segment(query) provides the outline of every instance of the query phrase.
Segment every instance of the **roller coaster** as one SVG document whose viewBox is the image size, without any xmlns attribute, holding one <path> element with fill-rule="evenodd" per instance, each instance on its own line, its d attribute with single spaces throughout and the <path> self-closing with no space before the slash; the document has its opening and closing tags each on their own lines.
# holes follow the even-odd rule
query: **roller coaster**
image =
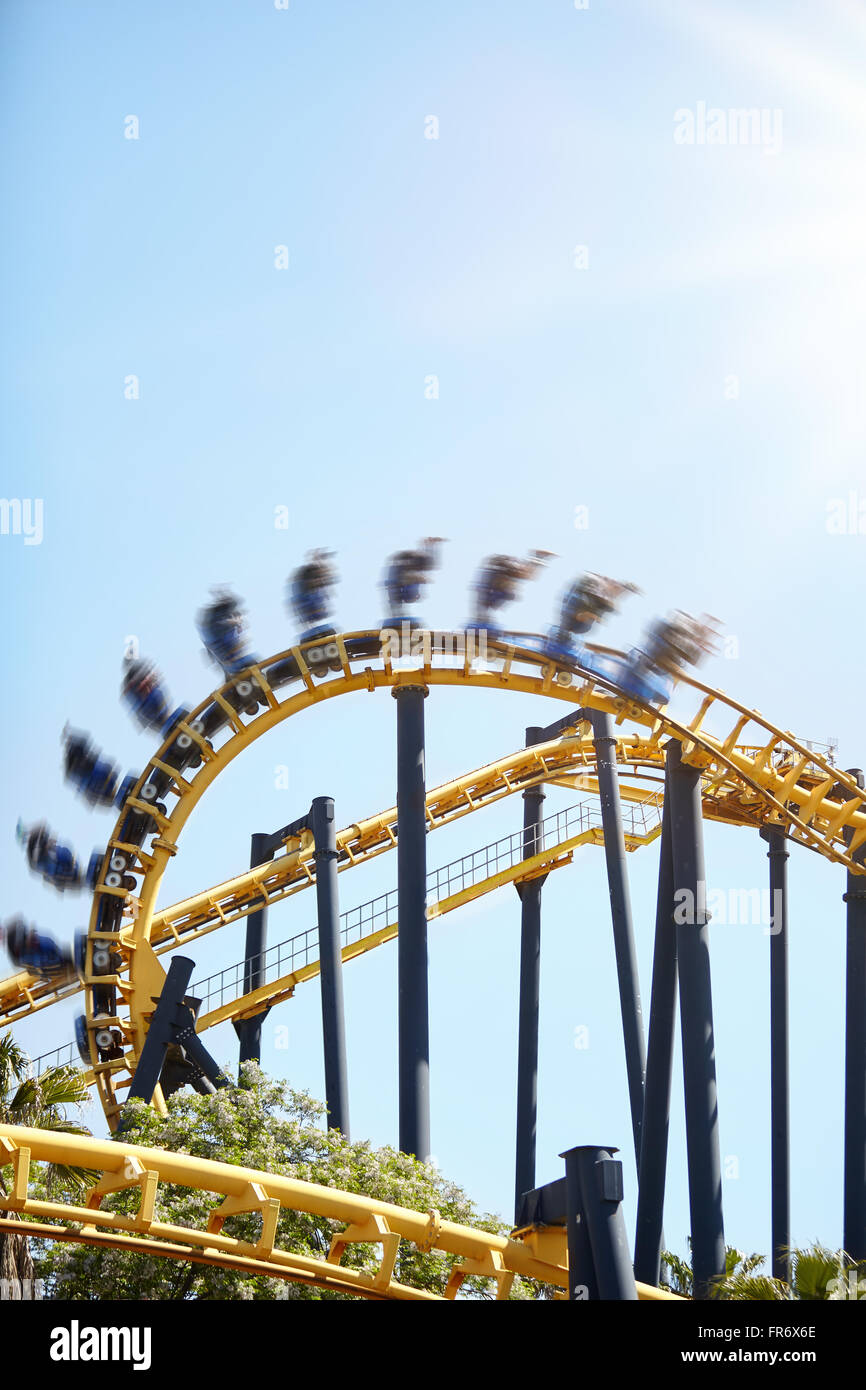
<svg viewBox="0 0 866 1390">
<path fill-rule="evenodd" d="M 681 670 L 677 674 L 677 715 L 667 698 L 616 683 L 624 654 L 589 644 L 569 655 L 535 634 L 493 632 L 480 658 L 465 632 L 431 632 L 402 653 L 373 629 L 313 636 L 265 660 L 250 660 L 191 710 L 178 710 L 141 774 L 127 780 L 114 827 L 95 878 L 80 975 L 51 978 L 24 969 L 0 982 L 0 1023 L 12 1023 L 81 992 L 85 1002 L 78 1047 L 114 1138 L 107 1142 L 0 1125 L 0 1152 L 14 1173 L 0 1229 L 211 1263 L 376 1299 L 431 1298 L 393 1279 L 400 1241 L 456 1257 L 445 1298 L 453 1298 L 468 1274 L 492 1278 L 498 1298 L 507 1298 L 515 1274 L 553 1286 L 566 1297 L 670 1298 L 658 1285 L 675 1017 L 678 997 L 682 1030 L 690 1211 L 696 1295 L 702 1298 L 725 1266 L 702 819 L 757 831 L 767 843 L 775 916 L 770 943 L 773 1268 L 784 1276 L 789 1227 L 787 947 L 787 845 L 800 845 L 847 870 L 847 925 L 844 1246 L 855 1259 L 866 1259 L 866 794 L 862 772 L 834 767 L 832 755 Z M 332 1189 L 126 1144 L 123 1133 L 124 1099 L 136 1095 L 165 1113 L 167 1095 L 187 1083 L 203 1091 L 226 1084 L 200 1040 L 209 1028 L 231 1019 L 241 1039 L 241 1058 L 257 1057 L 261 1020 L 306 981 L 321 976 L 328 1122 L 348 1133 L 341 971 L 353 959 L 397 939 L 399 980 L 400 1148 L 425 1160 L 429 1153 L 426 944 L 428 923 L 510 882 L 519 889 L 522 925 L 514 1230 L 506 1239 Z M 565 1180 L 538 1189 L 534 1181 L 541 894 L 545 879 L 588 843 L 605 849 L 634 1142 L 639 1178 L 635 1257 L 622 1260 L 621 1169 L 611 1149 L 586 1146 L 568 1151 Z M 233 760 L 276 725 L 347 693 L 388 691 L 396 700 L 398 804 L 337 831 L 330 799 L 318 798 L 307 815 L 269 836 L 255 836 L 251 868 L 171 906 L 157 907 L 162 876 L 199 801 Z M 563 712 L 549 727 L 528 729 L 525 747 L 431 790 L 424 783 L 424 698 L 431 687 L 518 692 L 556 701 Z M 649 1029 L 644 1040 L 625 855 L 661 838 Z M 524 800 L 523 829 L 428 874 L 426 839 L 434 830 L 519 792 Z M 319 1213 L 345 1225 L 321 1262 L 280 1250 L 274 1238 L 282 1208 Z M 397 853 L 398 889 L 339 916 L 337 876 L 392 849 Z M 81 1164 L 103 1174 L 80 1205 L 29 1198 L 30 1164 L 54 1161 Z M 245 959 L 189 987 L 193 961 L 173 952 L 246 917 Z M 169 1226 L 154 1217 L 159 1183 L 184 1185 L 218 1195 L 205 1230 Z M 267 949 L 262 928 L 266 907 L 309 888 L 317 892 L 318 926 Z M 382 1262 L 372 1275 L 339 1264 L 352 1241 L 380 1245 Z M 221 1231 L 227 1216 L 260 1211 L 262 1236 L 253 1245 Z M 105 1194 L 129 1188 L 142 1192 L 137 1216 L 124 1217 L 100 1207 Z M 540 814 L 545 784 L 574 790 L 582 799 L 551 817 Z M 72 1059 L 60 1050 L 37 1060 L 37 1067 Z"/>
</svg>

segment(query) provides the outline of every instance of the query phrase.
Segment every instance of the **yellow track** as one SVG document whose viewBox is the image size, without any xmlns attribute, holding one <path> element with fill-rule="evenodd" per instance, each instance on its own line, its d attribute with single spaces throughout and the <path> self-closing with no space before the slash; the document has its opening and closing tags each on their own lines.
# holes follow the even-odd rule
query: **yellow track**
<svg viewBox="0 0 866 1390">
<path fill-rule="evenodd" d="M 426 798 L 429 829 L 542 781 L 597 791 L 594 748 L 585 711 L 598 709 L 614 715 L 623 799 L 648 802 L 658 810 L 666 741 L 680 740 L 685 760 L 702 770 L 703 815 L 732 824 L 781 826 L 788 837 L 857 873 L 866 872 L 857 854 L 866 842 L 866 793 L 807 745 L 722 693 L 683 677 L 680 684 L 701 696 L 698 712 L 681 723 L 664 710 L 645 706 L 586 671 L 547 660 L 530 646 L 494 645 L 494 659 L 481 667 L 435 659 L 393 666 L 386 657 L 349 657 L 345 645 L 356 639 L 375 644 L 377 633 L 339 636 L 340 670 L 316 677 L 304 662 L 304 647 L 291 649 L 236 676 L 189 715 L 146 767 L 116 825 L 95 893 L 88 937 L 88 971 L 94 946 L 109 941 L 122 960 L 121 974 L 88 976 L 84 982 L 94 1078 L 111 1128 L 119 1115 L 118 1090 L 129 1084 L 164 976 L 159 955 L 313 882 L 310 839 L 306 833 L 287 845 L 281 858 L 157 913 L 154 907 L 162 875 L 194 806 L 219 773 L 250 743 L 289 716 L 340 694 L 410 684 L 467 686 L 549 696 L 574 707 L 575 722 L 549 743 L 519 752 L 434 790 Z M 401 1239 L 456 1257 L 444 1297 L 452 1299 L 468 1273 L 495 1279 L 498 1298 L 506 1298 L 515 1274 L 567 1288 L 565 1232 L 530 1229 L 501 1238 L 334 1189 L 127 1144 L 0 1126 L 0 1163 L 14 1164 L 11 1188 L 0 1207 L 30 1220 L 0 1219 L 0 1227 L 44 1238 L 81 1241 L 259 1273 L 371 1298 L 428 1299 L 436 1296 L 398 1284 L 392 1276 Z M 30 1161 L 79 1163 L 103 1175 L 82 1206 L 33 1200 L 27 1196 Z M 275 1246 L 277 1220 L 282 1209 L 316 1213 L 343 1225 L 324 1261 L 295 1255 Z M 436 916 L 481 893 L 567 862 L 575 845 L 600 836 L 593 829 L 439 900 L 429 913 Z M 217 1197 L 204 1231 L 176 1227 L 154 1219 L 160 1182 L 206 1191 Z M 383 852 L 396 844 L 396 811 L 392 808 L 340 833 L 341 869 Z M 158 814 L 146 849 L 125 844 L 118 837 L 129 807 L 153 810 L 141 793 L 156 768 L 171 776 L 167 814 Z M 198 1020 L 201 1029 L 289 996 L 298 982 L 317 973 L 318 962 L 310 961 L 249 995 L 233 999 Z M 100 1024 L 119 1027 L 126 1041 L 123 1062 L 99 1063 L 94 1044 L 94 990 L 108 986 L 119 1000 L 118 1016 Z M 0 1003 L 6 1016 L 33 1011 L 75 991 L 75 985 L 51 989 L 21 974 L 0 984 Z M 203 760 L 197 771 L 174 772 L 164 758 L 180 730 L 198 744 Z M 382 1246 L 379 1269 L 369 1274 L 340 1266 L 341 1254 L 352 1241 Z M 223 1221 L 235 1213 L 261 1211 L 261 1235 L 254 1245 L 223 1234 Z M 291 656 L 301 671 L 301 688 L 281 701 L 268 682 L 268 672 Z M 235 713 L 229 698 L 242 678 L 256 682 L 268 706 L 253 716 Z M 139 885 L 131 895 L 104 882 L 112 850 L 122 851 Z M 141 1190 L 138 1214 L 129 1218 L 100 1210 L 104 1194 L 130 1188 Z M 123 899 L 122 926 L 116 935 L 97 930 L 99 901 L 112 894 Z M 216 703 L 229 714 L 228 726 L 208 742 L 196 732 L 196 721 Z M 346 960 L 397 935 L 391 922 L 343 949 Z M 667 1298 L 661 1291 L 637 1286 L 640 1298 Z M 655 827 L 645 837 L 633 836 L 629 848 L 654 837 Z"/>
<path fill-rule="evenodd" d="M 110 1125 L 115 1127 L 120 1107 L 115 1091 L 123 1073 L 133 1073 L 164 975 L 151 943 L 157 893 L 166 865 L 176 851 L 178 837 L 201 796 L 235 757 L 269 729 L 318 703 L 351 692 L 419 683 L 505 690 L 548 696 L 581 709 L 602 709 L 644 731 L 635 750 L 643 764 L 663 765 L 663 742 L 670 737 L 682 740 L 685 759 L 702 768 L 707 793 L 739 823 L 784 825 L 788 834 L 835 861 L 863 871 L 852 857 L 866 840 L 866 797 L 847 774 L 839 773 L 803 744 L 723 694 L 694 681 L 683 681 L 704 694 L 696 715 L 686 724 L 677 723 L 664 711 L 645 706 L 589 674 L 545 659 L 532 649 L 503 645 L 485 667 L 474 667 L 468 657 L 459 666 L 442 657 L 395 667 L 386 655 L 350 659 L 346 647 L 354 638 L 378 651 L 378 634 L 369 631 L 336 638 L 341 670 L 316 678 L 305 663 L 304 648 L 293 648 L 251 668 L 208 697 L 179 727 L 199 745 L 203 760 L 197 770 L 172 776 L 173 801 L 146 853 L 138 850 L 131 871 L 142 879 L 138 893 L 126 899 L 127 927 L 122 936 L 129 975 L 113 979 L 120 1001 L 117 1020 L 127 1047 L 121 1064 L 99 1062 L 90 1028 L 91 1060 L 101 1100 Z M 244 675 L 258 686 L 268 704 L 264 711 L 248 717 L 235 713 L 228 698 Z M 280 701 L 268 681 L 268 672 L 291 656 L 302 674 L 299 690 Z M 215 702 L 224 708 L 230 720 L 220 741 L 205 742 L 194 725 Z M 143 773 L 130 797 L 141 806 L 141 791 L 154 769 L 169 770 L 164 756 L 176 735 L 176 729 Z M 95 889 L 89 936 L 91 943 L 107 939 L 97 928 L 100 894 L 123 892 L 100 885 Z M 545 746 L 531 750 L 538 760 L 532 781 L 544 780 L 557 770 L 546 765 Z M 85 980 L 88 1022 L 93 1025 L 95 1009 L 92 979 Z M 741 738 L 749 725 L 758 729 L 765 742 L 745 745 Z M 122 812 L 109 847 L 130 851 L 118 838 L 124 816 Z M 723 726 L 716 733 L 708 732 L 710 714 Z M 840 783 L 845 789 L 844 800 L 829 798 Z"/>
<path fill-rule="evenodd" d="M 271 905 L 312 885 L 314 881 L 312 838 L 303 836 L 300 847 L 153 914 L 150 942 L 158 956 L 236 921 L 265 903 Z M 590 736 L 575 734 L 539 749 L 522 750 L 433 789 L 426 798 L 428 829 L 433 830 L 542 781 L 597 793 L 594 771 L 595 751 Z M 59 984 L 25 971 L 0 980 L 0 1022 L 13 1022 L 78 993 L 83 987 L 77 977 Z M 336 833 L 340 873 L 396 847 L 397 809 L 392 807 Z M 621 798 L 658 812 L 663 798 L 660 788 L 626 780 L 621 783 Z M 653 778 L 652 764 L 644 772 L 639 751 L 627 735 L 617 741 L 625 779 Z M 711 818 L 716 814 L 716 802 L 709 799 L 704 812 Z"/>
<path fill-rule="evenodd" d="M 551 815 L 543 824 L 545 848 L 532 857 L 523 858 L 522 832 L 517 832 L 435 871 L 431 876 L 438 895 L 427 908 L 428 919 L 436 919 L 509 883 L 516 884 L 572 863 L 574 850 L 583 845 L 603 846 L 603 833 L 598 812 L 591 814 L 589 801 Z M 268 948 L 259 964 L 267 976 L 276 965 L 277 975 L 249 993 L 240 993 L 246 967 L 243 960 L 206 978 L 194 980 L 189 991 L 206 1006 L 219 996 L 219 1006 L 200 1014 L 196 1024 L 198 1033 L 226 1021 L 245 1018 L 293 997 L 295 986 L 318 976 L 317 934 L 309 929 Z M 396 938 L 398 931 L 396 894 L 393 890 L 343 915 L 349 920 L 341 932 L 347 942 L 340 952 L 344 964 Z M 642 790 L 634 794 L 640 801 L 622 818 L 625 848 L 631 852 L 652 842 L 661 832 L 661 795 Z M 441 893 L 440 879 L 449 887 L 452 877 L 462 882 L 459 891 Z M 61 1064 L 62 1048 L 45 1055 L 49 1065 Z M 484 873 L 475 862 L 492 859 L 495 871 Z M 180 943 L 171 938 L 161 947 L 161 953 Z M 93 1071 L 85 1071 L 87 1085 L 95 1085 Z M 257 904 L 254 896 L 242 910 L 247 913 Z M 288 892 L 308 886 L 305 878 Z M 384 916 L 386 925 L 376 928 L 373 923 Z M 553 821 L 556 834 L 547 829 Z M 285 960 L 292 968 L 281 968 Z M 212 930 L 210 924 L 199 931 Z M 74 1054 L 74 1044 L 66 1050 Z"/>
<path fill-rule="evenodd" d="M 496 1282 L 496 1298 L 507 1300 L 515 1275 L 566 1289 L 568 1280 L 565 1228 L 528 1229 L 505 1238 L 441 1219 L 437 1210 L 421 1213 L 356 1194 L 227 1164 L 129 1144 L 118 1138 L 108 1141 L 0 1124 L 0 1166 L 14 1165 L 8 1196 L 0 1195 L 0 1211 L 16 1212 L 21 1219 L 0 1218 L 0 1229 L 33 1237 L 103 1245 L 178 1261 L 203 1263 L 344 1292 L 369 1299 L 442 1301 L 439 1295 L 400 1284 L 392 1278 L 401 1241 L 408 1241 L 423 1251 L 438 1250 L 455 1257 L 443 1298 L 453 1300 L 467 1275 L 488 1277 Z M 72 1164 L 102 1173 L 80 1205 L 29 1198 L 27 1189 L 32 1162 Z M 334 1235 L 325 1260 L 281 1250 L 276 1242 L 279 1215 L 288 1210 L 319 1215 L 345 1227 Z M 213 1195 L 215 1200 L 203 1229 L 177 1226 L 157 1219 L 160 1183 Z M 340 1260 L 348 1244 L 367 1243 L 381 1247 L 379 1267 L 370 1272 L 342 1266 Z M 245 1242 L 224 1233 L 223 1223 L 238 1213 L 261 1213 L 261 1230 L 257 1243 Z M 141 1193 L 136 1214 L 128 1217 L 100 1208 L 106 1194 L 132 1189 Z M 667 1292 L 638 1284 L 639 1298 L 678 1302 Z"/>
<path fill-rule="evenodd" d="M 157 917 L 156 900 L 162 876 L 190 813 L 220 772 L 247 746 L 280 722 L 322 701 L 350 692 L 416 684 L 508 690 L 553 698 L 575 709 L 575 731 L 479 770 L 475 789 L 462 778 L 428 798 L 428 820 L 432 826 L 539 781 L 571 781 L 591 774 L 595 757 L 581 710 L 608 710 L 618 724 L 618 757 L 637 777 L 662 774 L 666 740 L 681 740 L 686 761 L 702 768 L 704 814 L 736 825 L 780 825 L 791 838 L 858 873 L 866 872 L 855 856 L 866 840 L 866 792 L 806 745 L 724 694 L 686 677 L 680 683 L 702 697 L 696 715 L 681 723 L 664 710 L 646 706 L 593 674 L 549 660 L 530 647 L 490 643 L 491 659 L 482 666 L 434 656 L 393 665 L 386 655 L 350 657 L 346 645 L 360 640 L 377 650 L 379 634 L 367 631 L 334 638 L 340 654 L 340 670 L 317 677 L 308 668 L 302 647 L 283 652 L 238 675 L 211 695 L 178 726 L 145 769 L 126 805 L 151 810 L 140 794 L 155 768 L 172 777 L 166 816 L 156 814 L 158 829 L 145 852 L 118 839 L 126 810 L 119 817 L 95 894 L 89 929 L 88 968 L 93 945 L 108 941 L 121 950 L 123 972 L 115 976 L 86 976 L 85 989 L 93 1072 L 109 1124 L 115 1128 L 120 1107 L 116 1091 L 128 1083 L 141 1051 L 154 1001 L 165 977 L 154 946 L 177 944 L 227 921 L 226 905 L 238 917 L 260 902 L 269 874 L 285 875 L 278 890 L 292 891 L 293 883 L 310 882 L 310 844 L 301 836 L 280 861 L 232 881 L 231 892 L 241 899 L 224 904 L 213 889 Z M 113 986 L 119 1001 L 116 1015 L 99 1025 L 120 1027 L 126 1047 L 122 1061 L 99 1062 L 94 1044 L 94 986 Z M 393 808 L 359 827 L 350 827 L 342 846 L 351 862 L 390 847 L 395 841 Z M 164 759 L 179 730 L 198 744 L 203 760 L 198 770 L 174 773 Z M 127 855 L 129 871 L 141 880 L 135 894 L 104 884 L 107 861 L 115 848 Z M 242 679 L 256 683 L 268 707 L 252 716 L 236 714 L 228 698 Z M 268 672 L 292 657 L 301 671 L 300 689 L 280 700 L 268 681 Z M 120 937 L 97 930 L 99 899 L 110 894 L 125 899 Z M 225 710 L 230 722 L 210 743 L 196 731 L 196 722 L 215 703 Z"/>
</svg>

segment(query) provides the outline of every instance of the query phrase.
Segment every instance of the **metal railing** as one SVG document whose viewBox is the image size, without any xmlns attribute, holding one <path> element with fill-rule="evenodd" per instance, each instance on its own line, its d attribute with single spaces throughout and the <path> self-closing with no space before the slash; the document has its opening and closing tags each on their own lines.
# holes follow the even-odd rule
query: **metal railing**
<svg viewBox="0 0 866 1390">
<path fill-rule="evenodd" d="M 29 1077 L 35 1077 L 54 1067 L 75 1066 L 80 1066 L 80 1060 L 77 1048 L 74 1042 L 71 1042 L 33 1059 L 28 1059 L 28 1065 L 27 1069 Z"/>
<path fill-rule="evenodd" d="M 428 896 L 435 901 L 452 896 L 515 866 L 524 858 L 568 841 L 602 826 L 601 813 L 594 799 L 590 799 L 542 819 L 539 836 L 525 845 L 525 830 L 519 830 L 428 873 L 427 880 Z M 190 986 L 191 993 L 211 1010 L 235 1000 L 251 988 L 245 983 L 254 973 L 260 985 L 269 984 L 318 960 L 318 929 L 309 928 L 261 953 L 249 962 L 243 960 Z M 340 936 L 343 947 L 360 942 L 397 920 L 398 893 L 394 888 L 340 915 Z M 644 802 L 622 804 L 624 834 L 645 837 L 661 823 L 661 793 Z"/>
<path fill-rule="evenodd" d="M 590 798 L 547 816 L 541 821 L 538 835 L 529 839 L 523 828 L 427 873 L 428 896 L 435 901 L 444 899 L 515 867 L 521 860 L 602 827 L 601 811 L 595 798 Z M 190 994 L 210 1011 L 232 1002 L 250 990 L 249 977 L 256 975 L 260 985 L 272 983 L 318 960 L 318 929 L 312 926 L 271 947 L 249 961 L 245 959 L 190 985 Z M 356 944 L 397 920 L 398 890 L 392 889 L 340 914 L 340 937 L 343 946 Z M 622 802 L 624 835 L 644 838 L 660 825 L 662 797 L 661 791 L 639 803 Z M 51 1066 L 76 1064 L 78 1054 L 74 1042 L 34 1059 L 30 1064 L 37 1075 Z"/>
</svg>

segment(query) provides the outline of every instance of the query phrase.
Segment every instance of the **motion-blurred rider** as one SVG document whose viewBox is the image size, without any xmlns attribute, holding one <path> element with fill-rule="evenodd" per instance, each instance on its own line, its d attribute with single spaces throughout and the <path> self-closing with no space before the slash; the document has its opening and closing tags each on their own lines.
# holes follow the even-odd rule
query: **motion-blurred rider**
<svg viewBox="0 0 866 1390">
<path fill-rule="evenodd" d="M 444 539 L 440 537 L 428 537 L 421 540 L 417 548 L 395 552 L 388 560 L 383 581 L 388 604 L 388 616 L 383 624 L 384 628 L 399 629 L 404 620 L 415 627 L 421 625 L 421 619 L 410 615 L 406 610 L 420 601 L 421 596 L 433 573 L 440 565 L 440 547 Z"/>
<path fill-rule="evenodd" d="M 17 968 L 49 977 L 64 976 L 74 973 L 73 955 L 67 947 L 60 945 L 51 937 L 38 931 L 34 926 L 26 924 L 21 916 L 10 919 L 5 925 L 0 925 L 0 943 L 5 939 L 6 950 Z"/>
<path fill-rule="evenodd" d="M 101 757 L 86 735 L 63 729 L 64 755 L 64 776 L 91 805 L 112 806 L 119 789 L 119 771 L 116 765 Z"/>
<path fill-rule="evenodd" d="M 623 595 L 640 592 L 632 583 L 622 583 L 601 575 L 586 573 L 575 580 L 563 597 L 558 625 L 550 630 L 548 641 L 549 646 L 557 648 L 565 655 L 576 655 L 583 644 L 572 639 L 584 637 L 596 623 L 604 620 L 617 610 Z"/>
<path fill-rule="evenodd" d="M 144 728 L 160 730 L 168 718 L 168 700 L 163 688 L 161 675 L 153 662 L 142 658 L 126 658 L 121 688 L 121 698 L 126 702 L 137 721 Z"/>
<path fill-rule="evenodd" d="M 58 842 L 45 823 L 39 823 L 28 829 L 19 819 L 16 829 L 16 838 L 25 848 L 28 864 L 31 870 L 60 891 L 70 888 L 76 890 L 82 889 L 85 885 L 93 886 L 103 856 L 97 851 L 92 855 L 86 873 L 82 872 L 81 866 L 71 847 Z"/>
<path fill-rule="evenodd" d="M 475 601 L 475 617 L 468 627 L 478 629 L 486 629 L 494 633 L 499 630 L 490 622 L 490 614 L 495 610 L 516 599 L 522 582 L 534 577 L 553 555 L 553 551 L 531 550 L 525 560 L 505 555 L 495 555 L 485 559 L 474 585 Z"/>
<path fill-rule="evenodd" d="M 164 738 L 179 719 L 184 718 L 189 712 L 186 706 L 177 707 L 169 716 L 169 697 L 164 685 L 162 676 L 154 662 L 144 658 L 126 657 L 124 663 L 124 671 L 121 688 L 121 698 L 127 705 L 141 728 L 158 731 Z"/>
<path fill-rule="evenodd" d="M 227 588 L 214 589 L 214 600 L 199 612 L 196 619 L 197 627 L 207 653 L 214 662 L 222 667 L 227 678 L 255 662 L 259 659 L 252 653 L 244 649 L 245 622 L 241 600 Z"/>
<path fill-rule="evenodd" d="M 626 666 L 618 679 L 619 684 L 654 703 L 667 702 L 671 696 L 674 681 L 682 668 L 698 664 L 704 657 L 716 649 L 719 635 L 719 621 L 706 613 L 697 619 L 679 610 L 665 619 L 658 619 L 650 626 L 641 646 L 630 652 Z"/>
<path fill-rule="evenodd" d="M 333 634 L 334 628 L 328 625 L 333 603 L 332 593 L 338 581 L 338 574 L 332 562 L 334 552 L 319 548 L 308 552 L 305 562 L 290 575 L 286 585 L 286 605 L 294 615 L 301 628 L 299 642 L 306 642 L 321 636 Z"/>
</svg>

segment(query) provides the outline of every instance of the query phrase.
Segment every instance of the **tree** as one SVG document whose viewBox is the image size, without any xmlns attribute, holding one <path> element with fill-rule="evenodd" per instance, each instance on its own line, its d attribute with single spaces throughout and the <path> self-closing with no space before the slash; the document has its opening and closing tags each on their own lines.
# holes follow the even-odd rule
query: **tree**
<svg viewBox="0 0 866 1390">
<path fill-rule="evenodd" d="M 669 1251 L 663 1251 L 661 1258 L 663 1268 L 662 1275 L 667 1274 L 661 1281 L 664 1287 L 668 1287 L 674 1292 L 688 1298 L 693 1297 L 693 1273 L 691 1265 L 687 1260 Z M 724 1281 L 735 1277 L 750 1278 L 755 1270 L 763 1264 L 764 1257 L 757 1254 L 747 1255 L 731 1246 L 725 1246 L 725 1270 Z M 691 1237 L 686 1242 L 691 1253 Z M 717 1293 L 716 1297 L 724 1296 Z"/>
<path fill-rule="evenodd" d="M 30 1059 L 7 1031 L 0 1040 L 0 1123 L 85 1135 L 91 1133 L 88 1129 L 69 1120 L 66 1114 L 66 1107 L 78 1107 L 87 1102 L 88 1094 L 83 1071 L 69 1066 L 51 1068 L 37 1077 L 30 1077 Z M 34 1267 L 28 1240 L 25 1236 L 0 1229 L 0 1277 L 4 1287 L 34 1280 Z M 48 1165 L 42 1180 L 46 1192 L 80 1194 L 92 1181 L 94 1175 L 86 1170 L 62 1165 Z M 9 1172 L 0 1166 L 0 1191 L 5 1196 L 9 1192 L 5 1179 Z M 21 1219 L 13 1212 L 3 1212 L 12 1221 Z"/>
<path fill-rule="evenodd" d="M 325 1105 L 284 1082 L 266 1077 L 254 1062 L 243 1066 L 240 1086 L 204 1096 L 183 1091 L 170 1097 L 166 1118 L 140 1102 L 127 1104 L 123 1139 L 133 1144 L 161 1148 L 363 1194 L 426 1213 L 434 1206 L 443 1218 L 499 1234 L 509 1228 L 492 1216 L 479 1213 L 465 1192 L 432 1167 L 391 1148 L 373 1149 L 368 1142 L 350 1142 L 337 1132 L 322 1129 Z M 35 1266 L 49 1294 L 67 1299 L 202 1300 L 345 1299 L 353 1296 L 273 1278 L 111 1249 L 41 1242 Z M 341 1223 L 311 1214 L 282 1210 L 276 1242 L 284 1250 L 323 1259 Z M 425 1253 L 403 1240 L 393 1277 L 401 1283 L 443 1293 L 454 1257 L 435 1250 Z M 159 1220 L 203 1229 L 215 1202 L 213 1195 L 160 1183 L 156 1215 Z M 381 1247 L 361 1244 L 348 1246 L 342 1263 L 373 1272 L 381 1256 Z M 250 1213 L 228 1219 L 223 1233 L 255 1242 L 261 1218 Z M 137 1207 L 138 1193 L 126 1191 L 105 1198 L 104 1208 L 131 1214 Z M 472 1277 L 462 1284 L 461 1296 L 493 1298 L 492 1281 Z M 547 1297 L 547 1290 L 515 1278 L 512 1298 Z"/>
<path fill-rule="evenodd" d="M 791 1283 L 758 1272 L 766 1259 L 759 1254 L 745 1255 L 734 1247 L 726 1246 L 726 1273 L 715 1283 L 712 1298 L 729 1301 L 831 1301 L 866 1296 L 866 1265 L 858 1266 L 856 1261 L 844 1251 L 831 1251 L 817 1242 L 810 1247 L 789 1249 L 791 1272 Z M 666 1250 L 662 1255 L 662 1263 L 668 1275 L 665 1285 L 677 1293 L 691 1298 L 693 1291 L 693 1274 L 690 1262 Z M 691 1251 L 691 1238 L 687 1243 Z"/>
<path fill-rule="evenodd" d="M 852 1298 L 866 1298 L 866 1264 L 860 1265 L 843 1250 L 833 1251 L 816 1242 L 809 1247 L 789 1249 L 791 1276 L 790 1283 L 767 1276 L 747 1277 L 741 1272 L 734 1272 L 721 1282 L 718 1297 L 736 1301 L 768 1300 L 775 1301 L 836 1301 Z"/>
</svg>

